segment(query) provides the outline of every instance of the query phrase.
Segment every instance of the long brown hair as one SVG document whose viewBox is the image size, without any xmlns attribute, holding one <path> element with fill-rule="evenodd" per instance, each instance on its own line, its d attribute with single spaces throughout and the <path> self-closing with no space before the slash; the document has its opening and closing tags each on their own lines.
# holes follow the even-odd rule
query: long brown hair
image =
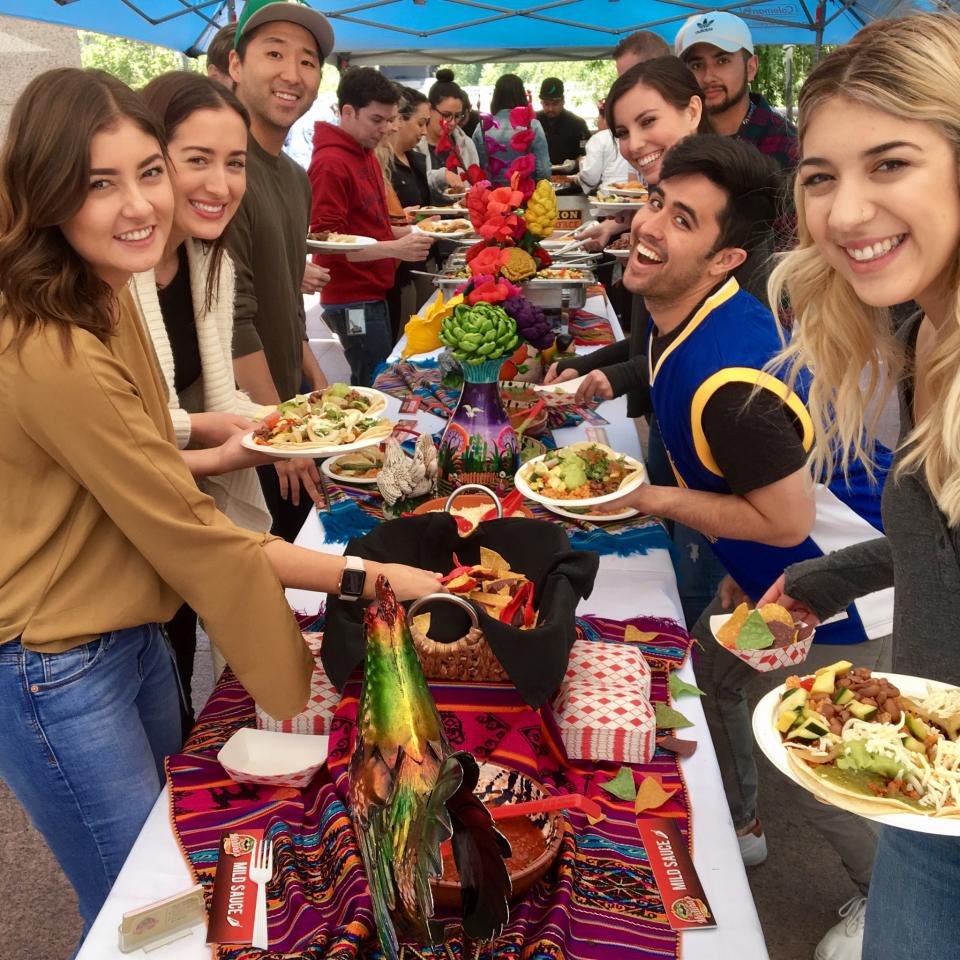
<svg viewBox="0 0 960 960">
<path fill-rule="evenodd" d="M 105 342 L 114 328 L 112 290 L 68 243 L 59 227 L 79 211 L 89 195 L 91 141 L 100 132 L 114 127 L 122 119 L 128 119 L 165 149 L 162 130 L 136 94 L 122 82 L 102 71 L 64 68 L 47 71 L 30 82 L 15 104 L 0 161 L 0 292 L 3 315 L 13 326 L 11 345 L 18 345 L 23 335 L 46 322 L 60 325 L 65 349 L 69 350 L 71 327 L 87 330 Z"/>
<path fill-rule="evenodd" d="M 694 75 L 682 61 L 673 56 L 661 56 L 653 59 L 640 62 L 631 67 L 616 79 L 607 94 L 605 106 L 605 120 L 610 131 L 615 129 L 614 109 L 616 102 L 636 86 L 641 84 L 653 89 L 676 110 L 680 111 L 687 107 L 694 96 L 703 103 L 703 93 Z M 712 127 L 704 109 L 696 133 L 712 133 Z"/>
<path fill-rule="evenodd" d="M 167 142 L 173 139 L 179 126 L 198 110 L 211 110 L 232 109 L 239 115 L 248 130 L 250 126 L 249 113 L 236 96 L 230 91 L 206 77 L 186 71 L 174 71 L 156 77 L 140 90 L 140 94 L 148 108 L 154 113 L 163 125 Z M 210 253 L 210 268 L 208 272 L 205 296 L 205 306 L 209 311 L 215 297 L 226 247 L 226 239 L 230 229 L 229 223 L 219 238 L 204 245 Z"/>
</svg>

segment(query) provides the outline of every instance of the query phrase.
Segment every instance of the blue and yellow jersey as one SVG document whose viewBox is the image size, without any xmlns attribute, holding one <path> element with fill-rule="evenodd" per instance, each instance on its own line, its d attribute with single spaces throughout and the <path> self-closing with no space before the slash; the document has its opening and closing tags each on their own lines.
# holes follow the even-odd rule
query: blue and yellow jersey
<svg viewBox="0 0 960 960">
<path fill-rule="evenodd" d="M 739 383 L 774 392 L 790 411 L 805 451 L 809 451 L 813 442 L 813 425 L 805 404 L 810 374 L 802 370 L 793 387 L 763 369 L 781 347 L 776 321 L 770 311 L 731 279 L 710 296 L 653 364 L 651 351 L 654 329 L 650 325 L 648 347 L 650 392 L 663 440 L 679 484 L 692 489 L 723 494 L 732 493 L 713 457 L 702 426 L 702 415 L 711 397 L 726 384 Z M 872 482 L 862 464 L 853 464 L 846 477 L 838 470 L 829 484 L 815 483 L 816 517 L 814 529 L 804 542 L 792 548 L 773 547 L 751 541 L 717 538 L 711 545 L 729 573 L 752 599 L 759 598 L 788 565 L 883 535 L 880 502 L 883 482 L 893 456 L 878 444 L 874 452 L 875 478 Z M 817 642 L 850 643 L 887 634 L 892 630 L 892 588 L 864 597 L 816 631 Z"/>
</svg>

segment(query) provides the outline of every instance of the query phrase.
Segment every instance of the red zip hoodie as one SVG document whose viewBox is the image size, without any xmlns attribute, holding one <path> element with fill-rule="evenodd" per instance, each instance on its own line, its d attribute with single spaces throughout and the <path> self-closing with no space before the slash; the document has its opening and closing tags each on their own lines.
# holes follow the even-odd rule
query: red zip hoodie
<svg viewBox="0 0 960 960">
<path fill-rule="evenodd" d="M 315 126 L 313 154 L 308 172 L 313 194 L 311 221 L 311 231 L 330 231 L 367 236 L 380 240 L 393 240 L 382 173 L 373 152 L 365 149 L 351 136 L 329 122 L 317 122 Z M 342 255 L 318 255 L 313 260 L 331 271 L 331 279 L 321 292 L 321 301 L 326 304 L 340 304 L 370 300 L 383 300 L 394 283 L 397 262 L 394 258 L 354 263 Z"/>
</svg>

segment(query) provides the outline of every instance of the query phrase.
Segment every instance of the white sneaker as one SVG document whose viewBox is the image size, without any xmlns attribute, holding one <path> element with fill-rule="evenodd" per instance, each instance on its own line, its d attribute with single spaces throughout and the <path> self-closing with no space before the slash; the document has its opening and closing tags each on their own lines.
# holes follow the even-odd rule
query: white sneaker
<svg viewBox="0 0 960 960">
<path fill-rule="evenodd" d="M 858 895 L 847 901 L 839 910 L 840 921 L 830 929 L 815 949 L 814 960 L 860 960 L 864 935 L 866 898 Z"/>
<path fill-rule="evenodd" d="M 755 819 L 754 824 L 747 833 L 738 836 L 741 855 L 745 866 L 750 867 L 759 865 L 767 859 L 767 848 L 765 836 L 759 819 Z"/>
</svg>

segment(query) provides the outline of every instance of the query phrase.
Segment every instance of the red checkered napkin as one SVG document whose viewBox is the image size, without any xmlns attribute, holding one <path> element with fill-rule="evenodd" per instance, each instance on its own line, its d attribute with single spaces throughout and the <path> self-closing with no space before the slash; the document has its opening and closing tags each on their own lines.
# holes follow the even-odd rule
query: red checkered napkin
<svg viewBox="0 0 960 960">
<path fill-rule="evenodd" d="M 258 728 L 293 733 L 322 735 L 330 733 L 330 723 L 339 704 L 341 696 L 324 672 L 319 655 L 323 637 L 322 633 L 303 633 L 304 638 L 315 657 L 315 666 L 311 682 L 311 695 L 305 710 L 291 719 L 280 721 L 274 719 L 257 705 L 256 710 L 256 723 Z"/>
<path fill-rule="evenodd" d="M 554 704 L 553 708 L 569 759 L 588 759 L 632 763 L 647 763 L 652 758 L 656 744 L 656 723 L 654 711 L 647 697 L 640 693 L 609 687 L 605 689 L 565 682 Z"/>
<path fill-rule="evenodd" d="M 607 690 L 625 688 L 632 692 L 641 693 L 649 700 L 651 679 L 649 668 L 641 652 L 628 644 L 597 641 L 578 641 L 572 648 L 564 685 L 572 684 L 591 687 L 598 690 Z"/>
</svg>

